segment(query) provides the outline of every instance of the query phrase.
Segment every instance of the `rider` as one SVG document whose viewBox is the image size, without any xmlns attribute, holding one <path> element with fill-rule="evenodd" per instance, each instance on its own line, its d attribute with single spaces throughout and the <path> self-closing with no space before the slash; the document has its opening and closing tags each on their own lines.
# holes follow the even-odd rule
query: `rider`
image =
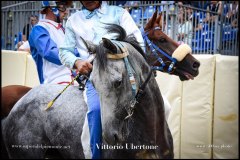
<svg viewBox="0 0 240 160">
<path fill-rule="evenodd" d="M 126 31 L 127 35 L 134 34 L 137 40 L 141 44 L 143 44 L 143 39 L 141 33 L 128 11 L 120 7 L 116 6 L 110 6 L 104 1 L 80 1 L 83 6 L 82 10 L 75 13 L 69 17 L 66 23 L 66 31 L 64 43 L 61 45 L 59 54 L 61 62 L 69 68 L 72 69 L 76 69 L 82 74 L 88 74 L 92 69 L 92 64 L 86 60 L 89 55 L 87 51 L 85 46 L 80 37 L 84 39 L 92 42 L 98 44 L 102 39 L 102 37 L 107 37 L 111 36 L 107 34 L 103 23 L 108 23 L 117 24 L 123 27 Z M 92 156 L 93 159 L 101 157 L 101 152 L 98 148 L 96 144 L 101 145 L 101 137 L 102 133 L 101 124 L 100 103 L 98 94 L 90 81 L 87 81 L 86 86 L 85 94 L 86 100 L 88 107 L 87 117 L 88 121 L 85 121 L 85 127 L 87 122 L 89 124 L 90 138 L 90 144 Z M 75 45 L 81 57 L 76 57 L 73 52 Z M 85 151 L 84 152 L 86 157 L 86 148 L 84 147 Z M 83 130 L 83 135 L 87 131 Z M 82 144 L 84 139 L 82 135 Z"/>
<path fill-rule="evenodd" d="M 40 12 L 45 15 L 45 19 L 40 20 L 36 26 L 33 29 L 29 37 L 29 42 L 30 46 L 31 54 L 36 63 L 39 79 L 41 84 L 49 83 L 60 84 L 66 84 L 71 82 L 73 77 L 70 69 L 61 64 L 58 54 L 59 54 L 59 46 L 63 43 L 64 39 L 64 29 L 61 24 L 66 16 L 67 16 L 68 12 L 67 8 L 71 6 L 71 1 L 42 1 L 42 6 L 43 10 Z"/>
</svg>

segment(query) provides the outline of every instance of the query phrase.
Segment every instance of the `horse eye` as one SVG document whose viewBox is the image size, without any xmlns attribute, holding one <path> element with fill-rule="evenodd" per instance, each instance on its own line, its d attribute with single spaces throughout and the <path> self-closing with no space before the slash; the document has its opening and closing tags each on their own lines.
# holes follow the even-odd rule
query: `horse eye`
<svg viewBox="0 0 240 160">
<path fill-rule="evenodd" d="M 119 88 L 121 86 L 122 82 L 123 81 L 119 79 L 115 81 L 114 84 L 113 84 L 115 89 Z"/>
<path fill-rule="evenodd" d="M 159 41 L 161 42 L 165 42 L 167 40 L 165 38 L 161 37 L 160 37 Z"/>
</svg>

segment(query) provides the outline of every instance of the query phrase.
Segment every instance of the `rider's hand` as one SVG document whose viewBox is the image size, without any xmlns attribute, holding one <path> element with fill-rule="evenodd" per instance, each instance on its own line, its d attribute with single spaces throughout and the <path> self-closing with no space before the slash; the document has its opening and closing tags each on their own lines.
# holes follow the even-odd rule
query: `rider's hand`
<svg viewBox="0 0 240 160">
<path fill-rule="evenodd" d="M 92 69 L 92 64 L 89 62 L 85 60 L 76 60 L 75 65 L 74 63 L 75 68 L 79 71 L 80 74 L 85 74 L 85 75 L 89 73 Z"/>
</svg>

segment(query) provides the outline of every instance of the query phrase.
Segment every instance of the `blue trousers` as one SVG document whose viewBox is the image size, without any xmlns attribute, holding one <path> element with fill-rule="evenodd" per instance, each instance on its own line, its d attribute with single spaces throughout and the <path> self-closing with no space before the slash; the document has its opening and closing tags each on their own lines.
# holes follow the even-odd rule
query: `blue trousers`
<svg viewBox="0 0 240 160">
<path fill-rule="evenodd" d="M 99 144 L 97 145 L 101 146 L 102 139 L 102 134 L 101 117 L 100 106 L 100 102 L 98 94 L 90 81 L 87 81 L 86 86 L 87 103 L 88 107 L 88 111 L 87 115 L 89 128 L 90 134 L 90 145 L 92 153 L 92 159 L 100 159 L 101 157 L 101 147 L 98 149 L 96 144 Z"/>
</svg>

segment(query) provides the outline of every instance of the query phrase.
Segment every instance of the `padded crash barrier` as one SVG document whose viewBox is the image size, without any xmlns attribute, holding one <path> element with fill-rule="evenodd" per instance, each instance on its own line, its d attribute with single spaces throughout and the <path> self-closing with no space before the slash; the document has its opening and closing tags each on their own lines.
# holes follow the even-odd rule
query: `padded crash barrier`
<svg viewBox="0 0 240 160">
<path fill-rule="evenodd" d="M 227 56 L 216 54 L 214 55 L 194 55 L 194 57 L 200 61 L 201 65 L 199 69 L 199 75 L 194 80 L 184 81 L 182 82 L 177 76 L 173 76 L 166 73 L 158 72 L 156 79 L 159 85 L 162 94 L 164 94 L 168 99 L 171 105 L 171 109 L 168 121 L 169 126 L 174 139 L 174 153 L 176 159 L 239 159 L 238 144 L 239 140 L 238 131 L 239 124 L 238 123 L 238 86 L 238 56 Z"/>
<path fill-rule="evenodd" d="M 2 87 L 9 85 L 24 85 L 29 87 L 33 87 L 38 85 L 40 84 L 39 79 L 37 73 L 36 65 L 32 57 L 28 52 L 22 51 L 21 51 L 1 50 L 2 62 Z"/>
</svg>

